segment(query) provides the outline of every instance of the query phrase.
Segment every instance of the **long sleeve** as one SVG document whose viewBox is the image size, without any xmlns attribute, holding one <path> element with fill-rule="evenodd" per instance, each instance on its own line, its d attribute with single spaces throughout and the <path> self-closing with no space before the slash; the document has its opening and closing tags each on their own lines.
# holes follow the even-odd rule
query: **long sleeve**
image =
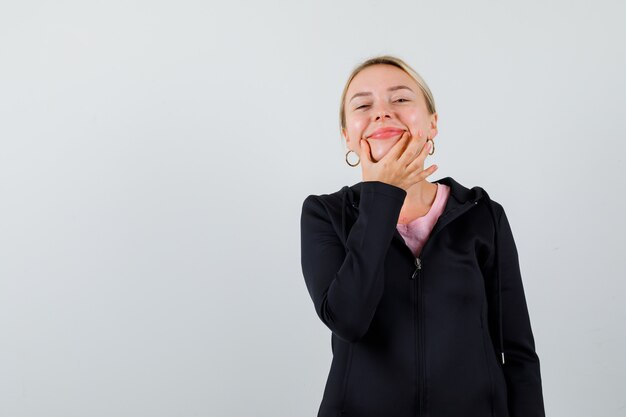
<svg viewBox="0 0 626 417">
<path fill-rule="evenodd" d="M 499 271 L 501 283 L 502 333 L 505 362 L 503 369 L 507 385 L 509 412 L 511 417 L 545 417 L 540 370 L 540 362 L 535 350 L 535 345 L 521 276 L 517 249 L 506 213 L 502 208 L 498 226 Z"/>
<path fill-rule="evenodd" d="M 358 217 L 348 234 L 345 246 L 341 241 L 331 221 L 328 213 L 318 196 L 310 195 L 303 201 L 301 221 L 301 264 L 306 285 L 318 315 L 325 325 L 339 337 L 349 342 L 357 341 L 366 334 L 384 290 L 384 261 L 394 233 L 406 193 L 404 189 L 378 181 L 367 181 L 362 183 Z"/>
</svg>

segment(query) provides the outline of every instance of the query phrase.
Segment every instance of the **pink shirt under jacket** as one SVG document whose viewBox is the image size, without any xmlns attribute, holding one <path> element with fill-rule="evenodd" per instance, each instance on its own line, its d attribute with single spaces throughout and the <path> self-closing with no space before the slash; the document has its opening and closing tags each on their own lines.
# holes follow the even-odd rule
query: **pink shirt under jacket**
<svg viewBox="0 0 626 417">
<path fill-rule="evenodd" d="M 419 255 L 429 236 L 437 220 L 442 213 L 445 207 L 447 199 L 450 193 L 450 187 L 444 184 L 437 183 L 437 190 L 435 199 L 429 211 L 423 216 L 415 219 L 409 223 L 405 224 L 397 224 L 397 229 L 408 246 L 417 257 Z"/>
</svg>

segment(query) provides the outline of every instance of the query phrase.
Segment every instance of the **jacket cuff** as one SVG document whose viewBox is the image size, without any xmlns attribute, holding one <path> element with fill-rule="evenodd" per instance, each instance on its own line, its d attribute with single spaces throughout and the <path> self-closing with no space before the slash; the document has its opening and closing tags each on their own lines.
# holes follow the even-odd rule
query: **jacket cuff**
<svg viewBox="0 0 626 417">
<path fill-rule="evenodd" d="M 363 181 L 362 184 L 362 193 L 371 193 L 382 194 L 396 199 L 404 202 L 405 198 L 407 194 L 407 191 L 399 187 L 386 183 L 379 181 Z"/>
</svg>

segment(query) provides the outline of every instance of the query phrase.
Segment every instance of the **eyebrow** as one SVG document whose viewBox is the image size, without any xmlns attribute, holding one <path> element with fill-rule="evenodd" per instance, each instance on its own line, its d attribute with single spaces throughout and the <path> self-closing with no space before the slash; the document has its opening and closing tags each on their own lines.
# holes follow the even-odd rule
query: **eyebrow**
<svg viewBox="0 0 626 417">
<path fill-rule="evenodd" d="M 401 85 L 396 85 L 398 86 L 393 86 L 388 89 L 388 91 L 394 91 L 402 89 L 406 89 L 412 92 L 414 91 L 407 86 Z M 370 92 L 361 92 L 354 94 L 350 100 L 351 102 L 354 98 L 358 97 L 365 96 L 370 96 L 373 94 Z"/>
</svg>

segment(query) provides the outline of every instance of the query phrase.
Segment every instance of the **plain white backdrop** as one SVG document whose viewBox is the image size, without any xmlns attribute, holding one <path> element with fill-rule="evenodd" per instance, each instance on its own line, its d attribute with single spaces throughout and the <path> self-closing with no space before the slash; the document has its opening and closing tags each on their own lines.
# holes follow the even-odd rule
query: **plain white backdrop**
<svg viewBox="0 0 626 417">
<path fill-rule="evenodd" d="M 624 186 L 626 5 L 623 1 L 317 1 L 0 1 L 0 417 L 168 416 L 255 417 L 315 416 L 331 361 L 330 332 L 317 317 L 300 272 L 300 209 L 306 195 L 332 192 L 360 181 L 361 169 L 346 166 L 338 125 L 339 96 L 346 78 L 356 63 L 383 52 L 402 57 L 424 77 L 434 94 L 440 119 L 435 153 L 426 163 L 440 165 L 432 180 L 449 175 L 466 186 L 482 185 L 505 208 L 515 236 L 542 375 L 547 415 L 574 417 L 626 415 L 625 268 Z"/>
</svg>

